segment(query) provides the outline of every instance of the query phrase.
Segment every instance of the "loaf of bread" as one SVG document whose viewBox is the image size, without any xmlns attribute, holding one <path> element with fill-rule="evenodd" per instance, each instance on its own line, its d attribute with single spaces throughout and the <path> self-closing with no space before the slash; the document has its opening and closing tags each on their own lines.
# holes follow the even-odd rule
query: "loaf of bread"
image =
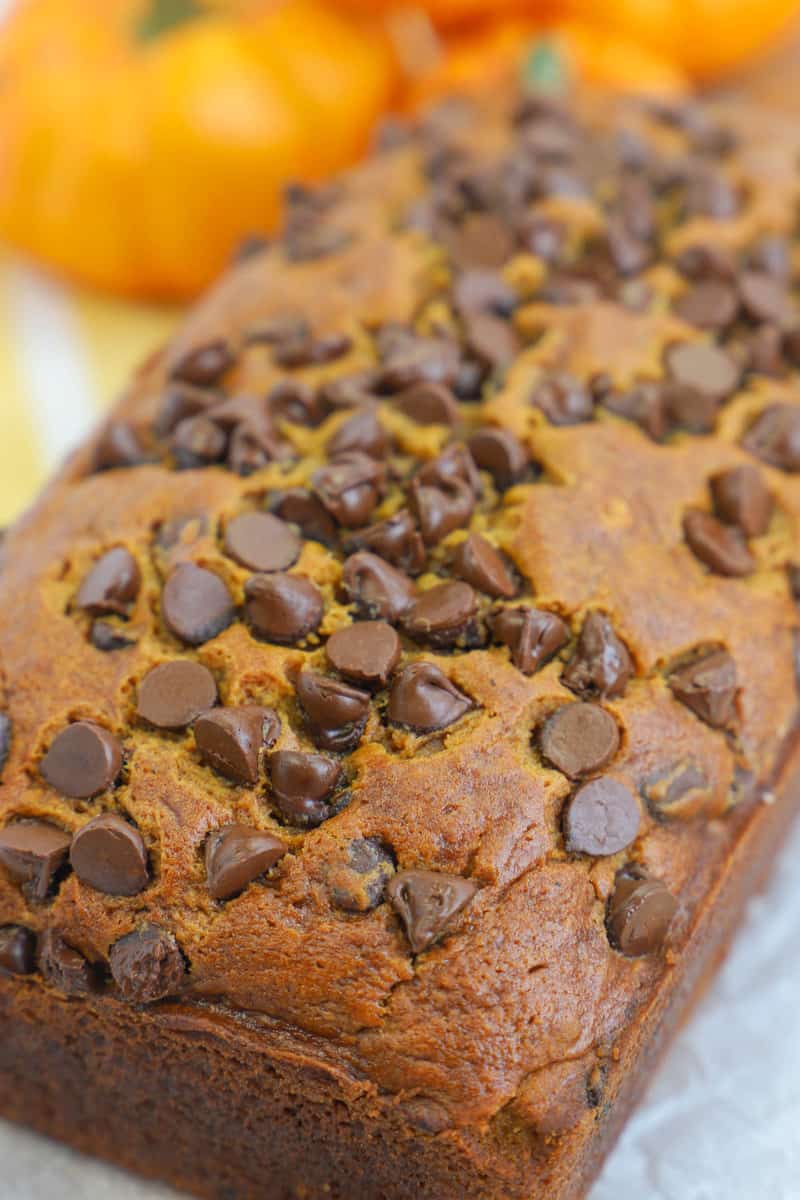
<svg viewBox="0 0 800 1200">
<path fill-rule="evenodd" d="M 751 112 L 584 97 L 569 105 L 511 87 L 481 103 L 453 99 L 410 129 L 389 127 L 370 162 L 322 191 L 290 190 L 285 234 L 271 245 L 255 241 L 169 345 L 145 364 L 107 423 L 6 537 L 0 579 L 0 1114 L 139 1172 L 213 1200 L 574 1200 L 585 1194 L 668 1038 L 717 964 L 798 803 L 797 698 L 800 491 L 799 130 Z"/>
</svg>

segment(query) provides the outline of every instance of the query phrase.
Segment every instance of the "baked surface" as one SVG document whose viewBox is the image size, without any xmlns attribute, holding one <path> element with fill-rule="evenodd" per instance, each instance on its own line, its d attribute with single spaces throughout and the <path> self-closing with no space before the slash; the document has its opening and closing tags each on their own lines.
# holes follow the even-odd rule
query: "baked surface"
<svg viewBox="0 0 800 1200">
<path fill-rule="evenodd" d="M 782 776 L 795 724 L 800 428 L 796 224 L 800 135 L 758 114 L 590 102 L 571 111 L 514 93 L 479 109 L 453 101 L 323 194 L 292 193 L 285 238 L 250 252 L 140 373 L 110 421 L 7 537 L 0 583 L 3 774 L 0 792 L 0 953 L 7 1018 L 30 1048 L 50 1022 L 54 1077 L 70 1078 L 68 1027 L 105 1038 L 133 1079 L 143 1067 L 133 1043 L 153 1034 L 186 1106 L 215 1057 L 200 1030 L 212 1024 L 229 1064 L 258 1051 L 274 1061 L 300 1060 L 281 1119 L 274 1078 L 263 1083 L 282 1144 L 234 1179 L 227 1163 L 190 1174 L 200 1143 L 140 1169 L 210 1196 L 337 1196 L 363 1158 L 359 1196 L 579 1197 L 646 1075 L 649 1061 L 728 938 L 736 913 L 791 813 L 796 789 Z M 40 1121 L 34 1103 L 46 1063 L 5 1047 L 2 1111 L 75 1141 L 81 1137 L 50 1094 Z M 321 1101 L 323 1141 L 348 1148 L 313 1161 L 287 1148 Z M 120 1137 L 81 1144 L 136 1168 Z M 170 1011 L 197 1052 L 171 1048 Z"/>
</svg>

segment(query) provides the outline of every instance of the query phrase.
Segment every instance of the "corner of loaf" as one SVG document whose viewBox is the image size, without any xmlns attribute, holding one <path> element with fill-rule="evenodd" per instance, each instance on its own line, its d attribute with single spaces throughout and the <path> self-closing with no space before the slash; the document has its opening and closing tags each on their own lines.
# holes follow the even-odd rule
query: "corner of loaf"
<svg viewBox="0 0 800 1200">
<path fill-rule="evenodd" d="M 796 806 L 797 639 L 800 586 L 800 325 L 797 228 L 800 134 L 753 111 L 584 96 L 569 102 L 510 89 L 487 104 L 453 98 L 339 181 L 318 189 L 292 188 L 283 236 L 243 258 L 139 373 L 109 419 L 6 538 L 0 585 L 0 1009 L 9 1032 L 0 1051 L 0 1113 L 152 1177 L 216 1200 L 412 1200 L 577 1200 L 585 1193 L 662 1048 L 721 954 Z"/>
</svg>

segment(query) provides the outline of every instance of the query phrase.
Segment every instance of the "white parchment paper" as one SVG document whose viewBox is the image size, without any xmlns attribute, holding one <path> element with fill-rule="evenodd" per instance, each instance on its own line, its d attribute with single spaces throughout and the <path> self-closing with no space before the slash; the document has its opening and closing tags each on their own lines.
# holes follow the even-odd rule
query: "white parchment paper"
<svg viewBox="0 0 800 1200">
<path fill-rule="evenodd" d="M 591 1195 L 591 1200 L 800 1200 L 800 830 L 798 826 L 777 863 L 768 890 L 751 903 L 749 916 L 721 973 L 690 1024 L 683 1031 L 652 1084 L 649 1095 L 627 1129 Z M 27 1133 L 0 1123 L 0 1198 L 8 1200 L 165 1200 L 174 1195 L 75 1155 Z"/>
</svg>

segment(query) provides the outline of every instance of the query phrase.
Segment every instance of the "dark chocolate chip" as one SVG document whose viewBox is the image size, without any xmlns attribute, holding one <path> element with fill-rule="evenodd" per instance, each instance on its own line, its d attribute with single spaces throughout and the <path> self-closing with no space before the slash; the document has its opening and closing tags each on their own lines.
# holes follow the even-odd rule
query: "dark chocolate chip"
<svg viewBox="0 0 800 1200">
<path fill-rule="evenodd" d="M 319 542 L 324 545 L 329 546 L 336 542 L 337 528 L 335 522 L 316 496 L 304 489 L 294 488 L 278 494 L 273 504 L 274 511 L 283 520 L 291 524 L 297 525 L 305 537 Z"/>
<path fill-rule="evenodd" d="M 254 784 L 258 782 L 260 754 L 263 750 L 273 745 L 280 732 L 281 721 L 272 709 L 252 705 L 237 707 L 216 708 L 199 716 L 194 724 L 194 734 L 198 751 L 204 762 L 235 783 Z"/>
<path fill-rule="evenodd" d="M 102 652 L 107 653 L 129 648 L 136 644 L 136 639 L 128 636 L 116 625 L 106 620 L 98 619 L 91 624 L 90 639 L 93 646 Z"/>
<path fill-rule="evenodd" d="M 563 819 L 566 848 L 569 852 L 594 856 L 613 855 L 626 848 L 637 836 L 641 820 L 641 813 L 636 798 L 627 787 L 611 777 L 601 776 L 580 786 L 566 805 Z"/>
<path fill-rule="evenodd" d="M 717 574 L 732 577 L 741 577 L 751 574 L 755 569 L 755 561 L 748 548 L 744 534 L 740 528 L 724 524 L 714 516 L 699 509 L 691 509 L 684 515 L 683 530 L 687 544 L 698 559 Z"/>
<path fill-rule="evenodd" d="M 224 581 L 216 573 L 191 563 L 182 563 L 172 571 L 163 589 L 161 604 L 163 620 L 168 630 L 180 640 L 190 645 L 199 645 L 212 639 L 230 625 L 235 615 L 233 600 Z"/>
<path fill-rule="evenodd" d="M 769 322 L 780 326 L 786 322 L 791 314 L 791 305 L 786 282 L 764 271 L 748 270 L 741 273 L 738 280 L 741 302 L 745 312 L 754 322 Z"/>
<path fill-rule="evenodd" d="M 412 579 L 377 555 L 366 551 L 360 551 L 345 560 L 343 571 L 343 582 L 349 596 L 360 614 L 368 618 L 385 620 L 395 624 L 413 603 L 416 592 Z"/>
<path fill-rule="evenodd" d="M 385 520 L 356 531 L 348 537 L 346 545 L 348 552 L 363 550 L 370 551 L 403 571 L 413 575 L 419 574 L 425 565 L 427 554 L 425 546 L 412 515 L 407 509 L 401 509 Z"/>
<path fill-rule="evenodd" d="M 679 271 L 689 278 L 698 280 L 713 277 L 728 281 L 735 280 L 737 273 L 737 264 L 735 255 L 726 247 L 709 243 L 707 244 L 697 244 L 684 248 L 677 257 L 676 264 Z"/>
<path fill-rule="evenodd" d="M 555 614 L 526 607 L 501 609 L 490 618 L 490 625 L 494 638 L 509 647 L 513 664 L 525 675 L 533 674 L 551 660 L 558 651 L 570 640 L 570 630 L 565 621 Z"/>
<path fill-rule="evenodd" d="M 784 339 L 782 330 L 777 325 L 762 324 L 746 334 L 742 342 L 745 366 L 751 371 L 775 377 L 781 377 L 786 373 L 787 365 L 783 355 L 784 349 Z"/>
<path fill-rule="evenodd" d="M 21 820 L 6 826 L 0 833 L 0 862 L 14 880 L 22 884 L 25 893 L 32 901 L 44 901 L 47 897 L 54 877 L 65 861 L 70 847 L 71 837 L 51 824 L 36 820 Z"/>
<path fill-rule="evenodd" d="M 268 575 L 254 575 L 245 586 L 245 614 L 251 627 L 258 636 L 279 643 L 290 644 L 301 640 L 318 628 L 324 614 L 324 602 L 321 594 L 315 585 L 305 577 L 276 572 Z"/>
<path fill-rule="evenodd" d="M 340 781 L 342 773 L 339 763 L 323 755 L 284 750 L 275 752 L 270 756 L 269 765 L 272 798 L 281 815 L 292 824 L 304 827 L 315 827 L 332 815 L 331 807 L 328 802 Z"/>
<path fill-rule="evenodd" d="M 378 377 L 377 372 L 370 370 L 364 370 L 352 374 L 348 374 L 327 381 L 320 386 L 319 397 L 324 408 L 336 410 L 361 407 L 375 400 L 375 387 Z"/>
<path fill-rule="evenodd" d="M 327 442 L 326 448 L 330 457 L 334 459 L 344 454 L 359 452 L 376 459 L 383 459 L 388 449 L 389 439 L 373 407 L 363 407 L 343 423 Z"/>
<path fill-rule="evenodd" d="M 720 280 L 712 278 L 700 281 L 679 297 L 675 305 L 675 313 L 684 320 L 700 328 L 708 330 L 722 330 L 732 323 L 736 318 L 739 306 L 739 298 L 734 287 Z"/>
<path fill-rule="evenodd" d="M 96 616 L 112 613 L 123 616 L 127 614 L 130 606 L 136 599 L 140 588 L 141 576 L 137 561 L 125 547 L 117 547 L 104 554 L 95 564 L 81 584 L 75 600 L 76 606 Z"/>
<path fill-rule="evenodd" d="M 569 426 L 590 421 L 593 415 L 593 402 L 591 394 L 584 384 L 570 375 L 563 373 L 551 375 L 535 386 L 530 398 L 531 405 L 541 410 L 551 424 L 558 426 Z"/>
<path fill-rule="evenodd" d="M 111 948 L 109 959 L 112 976 L 122 999 L 128 1003 L 143 1004 L 152 1003 L 180 992 L 186 981 L 186 963 L 174 935 L 156 926 L 146 925 L 120 939 Z"/>
<path fill-rule="evenodd" d="M 225 552 L 242 565 L 252 570 L 260 572 L 272 572 L 283 571 L 295 563 L 302 549 L 302 541 L 295 531 L 284 521 L 270 513 L 260 512 L 246 512 L 235 517 L 225 526 Z"/>
<path fill-rule="evenodd" d="M 669 393 L 669 404 L 673 420 L 691 430 L 702 432 L 712 427 L 717 406 L 736 391 L 741 375 L 741 368 L 729 354 L 716 346 L 706 343 L 678 343 L 669 348 L 666 353 L 666 362 L 669 374 L 675 386 Z"/>
<path fill-rule="evenodd" d="M 491 474 L 498 488 L 504 489 L 519 481 L 526 473 L 530 459 L 527 450 L 515 435 L 507 430 L 499 428 L 484 428 L 471 436 L 468 444 L 470 452 L 477 466 Z"/>
<path fill-rule="evenodd" d="M 149 459 L 138 432 L 130 424 L 116 421 L 106 426 L 99 437 L 93 451 L 93 468 L 96 472 L 141 465 Z"/>
<path fill-rule="evenodd" d="M 772 498 L 757 468 L 749 464 L 719 472 L 710 479 L 710 487 L 716 513 L 720 519 L 731 525 L 737 526 L 748 537 L 762 536 L 768 528 L 774 505 Z"/>
<path fill-rule="evenodd" d="M 604 613 L 592 612 L 586 617 L 574 652 L 562 674 L 562 682 L 582 698 L 612 698 L 622 695 L 634 669 L 629 652 L 614 630 L 610 620 Z"/>
<path fill-rule="evenodd" d="M 239 824 L 234 824 L 212 833 L 206 842 L 205 861 L 209 895 L 214 899 L 227 900 L 242 892 L 249 884 L 268 871 L 286 854 L 288 847 L 281 841 L 267 832 Z"/>
<path fill-rule="evenodd" d="M 517 586 L 510 569 L 501 553 L 480 534 L 472 533 L 456 547 L 453 558 L 453 573 L 477 589 L 496 598 L 509 598 L 516 594 Z"/>
<path fill-rule="evenodd" d="M 539 744 L 543 756 L 550 764 L 571 778 L 579 778 L 598 771 L 608 764 L 618 751 L 620 739 L 619 730 L 612 716 L 600 706 L 590 703 L 573 703 L 559 707 L 544 723 L 539 734 Z"/>
<path fill-rule="evenodd" d="M 768 464 L 791 473 L 800 472 L 800 406 L 785 404 L 773 404 L 764 409 L 747 431 L 742 442 L 743 447 L 755 456 Z"/>
<path fill-rule="evenodd" d="M 36 971 L 36 960 L 37 938 L 33 931 L 18 925 L 0 926 L 0 976 L 4 974 L 19 975 L 30 975 Z"/>
<path fill-rule="evenodd" d="M 204 665 L 187 660 L 177 660 L 160 664 L 149 671 L 139 685 L 137 700 L 137 714 L 156 728 L 177 730 L 188 726 L 201 714 L 215 705 L 217 700 L 217 689 L 214 677 Z"/>
<path fill-rule="evenodd" d="M 466 483 L 456 479 L 438 486 L 425 484 L 420 476 L 412 481 L 409 491 L 409 504 L 417 518 L 424 543 L 429 546 L 434 545 L 451 532 L 468 524 L 475 506 L 475 496 L 471 487 Z"/>
<path fill-rule="evenodd" d="M 98 795 L 113 785 L 120 771 L 122 756 L 120 743 L 112 733 L 90 721 L 79 721 L 67 726 L 54 739 L 40 764 L 40 773 L 51 786 L 68 798 L 85 799 Z"/>
<path fill-rule="evenodd" d="M 320 394 L 309 385 L 296 380 L 283 380 L 272 388 L 267 398 L 268 412 L 274 421 L 283 421 L 308 427 L 317 427 L 326 415 L 327 407 Z"/>
<path fill-rule="evenodd" d="M 0 779 L 1 781 L 3 771 L 7 763 L 10 752 L 12 739 L 13 729 L 11 718 L 7 713 L 0 711 Z"/>
<path fill-rule="evenodd" d="M 178 546 L 188 546 L 206 534 L 208 529 L 208 524 L 204 514 L 195 512 L 190 512 L 179 514 L 166 520 L 159 525 L 156 540 L 156 544 L 159 549 L 169 551 Z"/>
<path fill-rule="evenodd" d="M 312 477 L 312 487 L 325 508 L 338 523 L 347 528 L 354 528 L 364 524 L 369 518 L 378 500 L 385 470 L 370 456 L 358 451 L 352 451 L 340 457 L 334 462 L 315 471 Z"/>
<path fill-rule="evenodd" d="M 329 863 L 327 882 L 332 905 L 349 912 L 369 912 L 383 901 L 386 884 L 395 872 L 394 858 L 390 850 L 377 838 L 360 838 L 349 843 L 346 861 Z"/>
<path fill-rule="evenodd" d="M 70 850 L 70 863 L 81 882 L 104 894 L 124 896 L 132 896 L 141 892 L 149 883 L 148 855 L 142 836 L 136 828 L 117 814 L 104 813 L 91 820 L 74 835 Z"/>
<path fill-rule="evenodd" d="M 458 404 L 452 391 L 443 385 L 423 382 L 400 393 L 393 398 L 393 407 L 419 425 L 428 425 L 439 424 L 453 426 L 458 422 L 459 416 Z"/>
<path fill-rule="evenodd" d="M 447 489 L 458 483 L 466 485 L 475 495 L 479 495 L 481 490 L 480 476 L 467 446 L 460 442 L 454 442 L 436 458 L 424 464 L 417 473 L 417 478 L 426 485 Z"/>
<path fill-rule="evenodd" d="M 667 434 L 669 422 L 669 395 L 659 382 L 651 381 L 643 381 L 620 395 L 612 393 L 602 400 L 603 406 L 617 415 L 635 422 L 653 441 L 661 441 Z"/>
<path fill-rule="evenodd" d="M 393 393 L 423 382 L 443 383 L 451 387 L 456 378 L 459 364 L 459 350 L 455 343 L 442 338 L 418 336 L 404 326 L 387 326 L 378 334 L 378 349 L 382 365 L 378 381 L 380 389 Z"/>
<path fill-rule="evenodd" d="M 234 430 L 230 439 L 227 461 L 230 470 L 242 477 L 247 477 L 262 469 L 272 462 L 289 456 L 290 448 L 280 440 L 270 419 L 265 418 L 255 419 L 251 418 L 238 425 Z"/>
<path fill-rule="evenodd" d="M 219 402 L 219 393 L 209 390 L 178 383 L 169 387 L 164 396 L 163 403 L 154 423 L 154 431 L 159 438 L 167 438 L 182 423 L 201 414 L 206 414 Z"/>
<path fill-rule="evenodd" d="M 170 446 L 175 463 L 176 468 L 180 470 L 191 470 L 205 467 L 221 461 L 225 456 L 228 444 L 228 440 L 222 429 L 206 415 L 198 415 L 181 421 L 176 428 L 170 442 Z"/>
<path fill-rule="evenodd" d="M 708 777 L 701 767 L 690 761 L 681 761 L 669 769 L 655 775 L 646 781 L 642 791 L 651 809 L 658 818 L 666 820 L 688 820 L 699 814 L 711 795 L 711 787 Z"/>
<path fill-rule="evenodd" d="M 449 227 L 445 244 L 451 258 L 458 267 L 471 268 L 499 268 L 513 255 L 515 247 L 514 238 L 508 227 L 502 220 L 490 213 L 469 213 L 458 226 Z"/>
<path fill-rule="evenodd" d="M 472 899 L 477 891 L 477 884 L 470 880 L 441 872 L 417 869 L 398 872 L 386 885 L 386 896 L 403 923 L 412 952 L 416 954 L 424 952 L 444 934 L 452 921 Z"/>
<path fill-rule="evenodd" d="M 235 359 L 227 342 L 223 339 L 217 339 L 201 345 L 194 347 L 183 354 L 173 366 L 171 372 L 171 377 L 199 387 L 207 387 L 216 384 L 234 363 Z"/>
<path fill-rule="evenodd" d="M 408 635 L 415 640 L 437 647 L 450 647 L 469 636 L 477 608 L 477 598 L 472 587 L 462 581 L 452 580 L 437 585 L 421 593 L 403 616 L 403 626 Z"/>
<path fill-rule="evenodd" d="M 383 621 L 362 621 L 343 628 L 332 634 L 326 645 L 326 653 L 329 664 L 349 681 L 369 687 L 384 686 L 400 660 L 401 650 L 400 639 L 392 626 Z"/>
<path fill-rule="evenodd" d="M 669 685 L 676 698 L 688 707 L 703 721 L 715 728 L 722 728 L 731 724 L 736 714 L 736 699 L 738 691 L 738 683 L 735 663 L 727 651 L 717 649 L 674 671 L 669 678 Z"/>
<path fill-rule="evenodd" d="M 472 707 L 471 702 L 436 665 L 422 660 L 408 665 L 394 680 L 389 698 L 388 717 L 390 722 L 423 733 L 445 728 L 457 721 Z"/>
<path fill-rule="evenodd" d="M 79 951 L 68 944 L 58 932 L 49 928 L 40 936 L 38 951 L 38 964 L 41 974 L 50 985 L 67 996 L 74 997 L 83 996 L 96 990 L 98 985 L 97 971 Z"/>
<path fill-rule="evenodd" d="M 617 878 L 617 884 L 608 904 L 607 927 L 611 944 L 623 954 L 629 957 L 637 957 L 654 953 L 660 950 L 665 941 L 673 918 L 677 910 L 677 901 L 661 880 L 653 878 L 643 878 L 622 871 Z"/>
<path fill-rule="evenodd" d="M 322 749 L 343 752 L 351 751 L 359 742 L 369 713 L 370 703 L 369 694 L 316 672 L 307 670 L 301 673 L 297 681 L 297 695 L 316 744 Z"/>
</svg>

